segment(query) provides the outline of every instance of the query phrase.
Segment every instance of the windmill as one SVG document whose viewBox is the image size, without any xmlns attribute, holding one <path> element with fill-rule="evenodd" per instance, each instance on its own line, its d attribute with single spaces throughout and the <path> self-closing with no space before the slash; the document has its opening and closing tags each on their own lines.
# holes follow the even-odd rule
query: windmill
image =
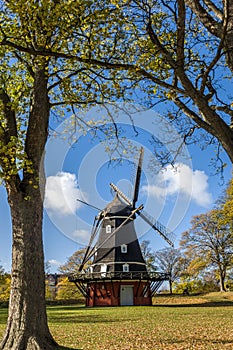
<svg viewBox="0 0 233 350">
<path fill-rule="evenodd" d="M 134 221 L 138 215 L 158 233 L 167 243 L 173 247 L 173 233 L 168 231 L 162 224 L 155 220 L 143 210 L 143 204 L 137 206 L 139 192 L 144 150 L 141 147 L 136 173 L 133 190 L 133 197 L 131 201 L 115 184 L 110 183 L 110 187 L 115 193 L 114 199 L 96 216 L 88 245 L 82 262 L 79 268 L 79 273 L 68 277 L 70 281 L 75 283 L 86 299 L 86 306 L 107 306 L 130 305 L 150 305 L 152 301 L 152 297 L 158 289 L 164 280 L 168 280 L 169 276 L 165 273 L 153 272 L 148 272 L 140 247 L 134 225 Z M 87 270 L 84 267 L 90 259 L 92 261 Z"/>
</svg>

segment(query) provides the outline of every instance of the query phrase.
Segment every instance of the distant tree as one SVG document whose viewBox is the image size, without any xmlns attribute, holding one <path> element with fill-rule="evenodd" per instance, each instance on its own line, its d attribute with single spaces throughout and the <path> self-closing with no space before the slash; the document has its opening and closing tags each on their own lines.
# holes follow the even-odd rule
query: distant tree
<svg viewBox="0 0 233 350">
<path fill-rule="evenodd" d="M 150 245 L 150 241 L 146 240 L 143 240 L 140 244 L 141 249 L 143 257 L 146 263 L 147 269 L 147 270 L 151 272 L 156 271 L 155 258 L 155 253 L 154 253 L 149 245 Z"/>
<path fill-rule="evenodd" d="M 74 283 L 70 283 L 68 279 L 68 277 L 62 276 L 64 277 L 60 277 L 58 283 L 56 287 L 57 292 L 56 293 L 56 300 L 76 300 L 82 297 L 82 295 Z"/>
<path fill-rule="evenodd" d="M 196 216 L 191 220 L 192 225 L 191 229 L 182 234 L 180 245 L 185 254 L 190 262 L 188 269 L 193 272 L 191 274 L 196 274 L 207 269 L 213 269 L 217 270 L 217 274 L 219 279 L 221 291 L 225 291 L 225 286 L 224 284 L 227 272 L 232 266 L 233 238 L 229 229 L 229 225 L 222 223 L 221 211 L 213 210 L 207 213 Z"/>
<path fill-rule="evenodd" d="M 169 274 L 169 288 L 171 295 L 173 291 L 172 287 L 173 283 L 180 275 L 182 270 L 181 269 L 182 264 L 181 255 L 179 249 L 169 248 L 165 248 L 155 253 L 155 261 L 157 265 L 159 270 L 165 273 Z"/>
<path fill-rule="evenodd" d="M 227 188 L 223 199 L 223 203 L 221 207 L 223 220 L 226 224 L 228 224 L 232 234 L 233 236 L 233 178 L 232 178 Z"/>
<path fill-rule="evenodd" d="M 10 293 L 11 277 L 9 274 L 5 273 L 3 268 L 1 266 L 0 268 L 0 302 L 8 302 L 10 297 Z"/>
<path fill-rule="evenodd" d="M 45 271 L 45 275 L 48 275 L 50 273 L 51 265 L 49 261 L 45 261 L 44 266 Z"/>
<path fill-rule="evenodd" d="M 45 297 L 46 301 L 49 301 L 54 299 L 54 293 L 52 293 L 52 290 L 50 284 L 49 286 L 49 282 L 47 278 L 45 282 Z"/>
<path fill-rule="evenodd" d="M 215 275 L 211 273 L 210 275 L 200 276 L 200 278 L 198 277 L 190 277 L 192 276 L 184 278 L 182 276 L 179 280 L 174 282 L 173 288 L 174 292 L 181 294 L 183 294 L 185 290 L 189 293 L 205 293 L 217 291 L 219 290 L 219 287 L 216 280 L 216 276 Z"/>
<path fill-rule="evenodd" d="M 84 255 L 85 253 L 85 249 L 79 249 L 81 250 L 77 250 L 73 255 L 68 258 L 67 259 L 66 263 L 62 265 L 59 267 L 59 271 L 63 274 L 67 275 L 72 274 L 78 273 L 79 272 L 79 268 L 83 260 Z M 86 266 L 84 266 L 84 270 L 88 265 L 89 264 L 88 262 Z"/>
</svg>

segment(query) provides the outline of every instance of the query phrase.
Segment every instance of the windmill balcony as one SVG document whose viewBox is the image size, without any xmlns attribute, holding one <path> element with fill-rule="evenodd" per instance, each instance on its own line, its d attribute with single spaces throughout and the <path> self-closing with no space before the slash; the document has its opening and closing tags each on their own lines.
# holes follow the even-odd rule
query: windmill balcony
<svg viewBox="0 0 233 350">
<path fill-rule="evenodd" d="M 72 282 L 83 282 L 83 283 L 92 281 L 113 280 L 137 280 L 158 281 L 162 281 L 169 280 L 169 274 L 160 272 L 135 271 L 121 272 L 123 271 L 115 272 L 117 271 L 113 272 L 83 272 L 69 276 L 69 281 Z"/>
</svg>

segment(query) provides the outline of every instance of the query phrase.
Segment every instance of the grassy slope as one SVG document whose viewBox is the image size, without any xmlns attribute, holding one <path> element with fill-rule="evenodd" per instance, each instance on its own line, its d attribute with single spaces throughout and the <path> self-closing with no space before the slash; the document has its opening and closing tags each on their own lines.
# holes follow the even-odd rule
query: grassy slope
<svg viewBox="0 0 233 350">
<path fill-rule="evenodd" d="M 184 349 L 188 350 L 193 349 L 197 350 L 208 349 L 233 349 L 233 293 L 211 293 L 204 296 L 159 296 L 154 299 L 156 306 L 150 307 L 131 307 L 109 308 L 88 308 L 73 306 L 64 306 L 48 307 L 48 312 L 50 328 L 56 340 L 64 346 L 74 349 L 107 350 L 130 350 L 149 349 L 153 350 L 168 349 Z M 2 334 L 6 320 L 6 309 L 0 309 L 0 334 Z"/>
</svg>

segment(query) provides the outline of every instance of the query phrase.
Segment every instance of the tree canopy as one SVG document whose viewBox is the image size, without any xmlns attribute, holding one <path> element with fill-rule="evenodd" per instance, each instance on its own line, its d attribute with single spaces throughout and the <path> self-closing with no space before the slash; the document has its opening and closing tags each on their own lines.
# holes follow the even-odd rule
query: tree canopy
<svg viewBox="0 0 233 350">
<path fill-rule="evenodd" d="M 174 281 L 180 277 L 181 271 L 181 265 L 182 261 L 181 256 L 179 249 L 169 248 L 165 248 L 161 250 L 160 250 L 155 253 L 155 262 L 158 266 L 158 270 L 163 272 L 169 274 L 169 286 L 170 292 L 172 295 L 172 286 Z"/>
<path fill-rule="evenodd" d="M 79 273 L 79 268 L 81 264 L 82 264 L 86 249 L 84 248 L 76 251 L 70 256 L 64 264 L 59 267 L 59 271 L 63 274 L 67 276 L 67 275 L 72 274 Z M 88 264 L 90 264 L 91 263 L 87 263 L 84 267 L 84 269 L 87 268 Z"/>
<path fill-rule="evenodd" d="M 146 263 L 147 270 L 152 272 L 157 270 L 157 267 L 155 263 L 155 252 L 153 251 L 152 250 L 150 246 L 150 241 L 147 240 L 143 240 L 140 244 L 140 246 L 142 253 L 144 259 Z"/>
<path fill-rule="evenodd" d="M 228 224 L 224 224 L 221 211 L 217 210 L 213 210 L 207 213 L 199 215 L 194 217 L 191 223 L 192 224 L 191 229 L 182 234 L 182 238 L 180 243 L 182 248 L 190 263 L 188 268 L 193 271 L 192 274 L 198 273 L 206 269 L 215 269 L 217 273 L 216 279 L 219 279 L 221 291 L 225 291 L 225 281 L 228 270 L 232 268 L 233 239 L 231 231 Z"/>
<path fill-rule="evenodd" d="M 233 236 L 233 180 L 232 178 L 226 190 L 222 207 L 222 212 L 223 220 L 226 222 L 224 223 L 228 223 L 231 230 Z"/>
<path fill-rule="evenodd" d="M 30 6 L 30 1 L 24 2 L 19 6 L 8 1 L 8 7 L 11 11 L 6 25 L 2 25 L 1 46 L 24 56 L 44 57 L 51 63 L 50 68 L 57 66 L 52 76 L 53 83 L 50 88 L 53 97 L 51 101 L 52 106 L 71 105 L 85 104 L 87 100 L 91 103 L 98 103 L 111 96 L 110 101 L 119 100 L 123 93 L 124 100 L 135 100 L 151 108 L 161 101 L 172 101 L 173 107 L 163 115 L 177 127 L 185 143 L 204 140 L 207 145 L 213 143 L 221 144 L 232 161 L 233 138 L 232 121 L 233 111 L 231 107 L 232 96 L 229 87 L 232 81 L 231 39 L 232 35 L 233 6 L 226 2 L 198 1 L 179 0 L 161 1 L 142 1 L 138 0 L 124 1 L 111 0 L 97 3 L 68 1 L 58 2 L 35 2 L 36 11 Z M 14 19 L 18 15 L 24 22 L 23 33 Z M 33 36 L 33 26 L 40 28 L 36 36 Z M 80 96 L 77 88 L 84 88 L 84 93 Z M 67 87 L 72 87 L 72 91 Z M 216 154 L 220 157 L 220 152 Z"/>
</svg>

